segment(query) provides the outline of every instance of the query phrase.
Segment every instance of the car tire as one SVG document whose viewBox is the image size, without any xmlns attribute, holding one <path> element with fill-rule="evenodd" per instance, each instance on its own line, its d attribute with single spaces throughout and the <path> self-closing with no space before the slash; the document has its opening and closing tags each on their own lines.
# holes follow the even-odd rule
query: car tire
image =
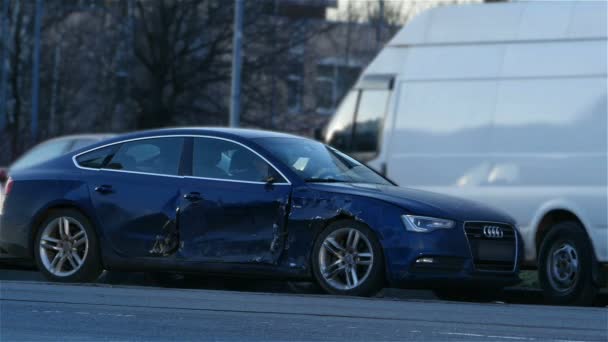
<svg viewBox="0 0 608 342">
<path fill-rule="evenodd" d="M 39 228 L 34 243 L 34 250 L 35 260 L 38 268 L 47 279 L 57 282 L 91 282 L 97 280 L 103 270 L 101 260 L 97 235 L 91 223 L 86 217 L 76 210 L 64 209 L 52 211 Z"/>
<path fill-rule="evenodd" d="M 317 282 L 325 292 L 336 295 L 365 296 L 373 295 L 383 288 L 385 279 L 383 250 L 374 233 L 362 223 L 351 220 L 341 220 L 333 223 L 320 233 L 315 241 L 311 262 L 314 276 Z"/>
<path fill-rule="evenodd" d="M 538 272 L 540 284 L 546 301 L 552 304 L 565 305 L 591 305 L 598 290 L 594 284 L 592 276 L 593 254 L 593 249 L 581 225 L 576 222 L 564 222 L 555 225 L 543 241 L 540 248 Z"/>
</svg>

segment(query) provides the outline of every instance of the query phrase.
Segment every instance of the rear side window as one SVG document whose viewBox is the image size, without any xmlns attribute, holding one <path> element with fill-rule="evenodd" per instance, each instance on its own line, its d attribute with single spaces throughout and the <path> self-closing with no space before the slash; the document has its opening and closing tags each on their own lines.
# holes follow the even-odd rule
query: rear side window
<svg viewBox="0 0 608 342">
<path fill-rule="evenodd" d="M 76 158 L 77 164 L 82 167 L 89 168 L 98 169 L 104 166 L 108 159 L 112 157 L 113 154 L 117 147 L 116 146 L 112 146 L 95 150 L 81 155 Z"/>
<path fill-rule="evenodd" d="M 169 175 L 178 175 L 180 166 L 182 150 L 184 138 L 157 138 L 134 141 L 122 144 L 105 168 L 109 169 L 156 174 Z"/>
</svg>

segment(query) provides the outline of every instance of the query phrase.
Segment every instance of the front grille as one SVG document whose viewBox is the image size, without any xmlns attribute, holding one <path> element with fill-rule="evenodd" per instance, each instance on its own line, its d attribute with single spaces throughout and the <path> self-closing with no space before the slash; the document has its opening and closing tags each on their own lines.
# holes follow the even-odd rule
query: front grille
<svg viewBox="0 0 608 342">
<path fill-rule="evenodd" d="M 475 269 L 482 271 L 514 271 L 517 255 L 517 240 L 516 233 L 513 227 L 509 225 L 486 222 L 470 222 L 465 224 L 465 232 L 469 242 L 470 248 L 473 258 Z M 496 227 L 502 229 L 502 236 L 498 235 Z M 490 234 L 484 234 L 484 228 L 488 233 Z"/>
</svg>

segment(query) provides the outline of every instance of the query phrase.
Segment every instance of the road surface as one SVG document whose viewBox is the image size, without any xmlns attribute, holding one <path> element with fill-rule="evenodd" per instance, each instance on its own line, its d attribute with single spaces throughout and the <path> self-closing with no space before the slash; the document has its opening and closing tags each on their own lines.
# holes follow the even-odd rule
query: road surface
<svg viewBox="0 0 608 342">
<path fill-rule="evenodd" d="M 503 304 L 486 304 L 438 301 L 434 300 L 399 300 L 350 298 L 321 295 L 277 294 L 214 290 L 176 289 L 137 286 L 91 285 L 67 285 L 28 281 L 4 281 L 0 282 L 0 341 L 27 340 L 93 341 L 102 340 L 123 341 L 144 340 L 148 341 L 189 340 L 338 340 L 361 341 L 416 340 L 442 341 L 447 340 L 487 341 L 608 341 L 608 308 L 580 308 Z"/>
</svg>

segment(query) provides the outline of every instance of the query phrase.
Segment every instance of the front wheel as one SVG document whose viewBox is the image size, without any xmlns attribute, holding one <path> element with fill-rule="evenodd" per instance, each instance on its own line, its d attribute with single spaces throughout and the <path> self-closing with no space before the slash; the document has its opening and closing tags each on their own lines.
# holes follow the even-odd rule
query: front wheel
<svg viewBox="0 0 608 342">
<path fill-rule="evenodd" d="M 597 292 L 592 278 L 593 250 L 580 224 L 573 222 L 564 222 L 554 226 L 541 245 L 539 256 L 539 281 L 546 299 L 549 303 L 564 305 L 591 305 Z"/>
<path fill-rule="evenodd" d="M 328 293 L 340 295 L 366 296 L 378 292 L 384 283 L 384 259 L 380 244 L 372 231 L 364 225 L 358 222 L 350 220 L 343 220 L 330 224 L 316 239 L 313 251 L 312 263 L 314 275 L 319 285 Z"/>
<path fill-rule="evenodd" d="M 59 210 L 53 211 L 38 230 L 34 246 L 36 263 L 39 269 L 48 280 L 62 282 L 88 282 L 96 280 L 99 276 L 102 270 L 99 253 L 98 241 L 94 230 L 88 219 L 75 210 Z"/>
</svg>

